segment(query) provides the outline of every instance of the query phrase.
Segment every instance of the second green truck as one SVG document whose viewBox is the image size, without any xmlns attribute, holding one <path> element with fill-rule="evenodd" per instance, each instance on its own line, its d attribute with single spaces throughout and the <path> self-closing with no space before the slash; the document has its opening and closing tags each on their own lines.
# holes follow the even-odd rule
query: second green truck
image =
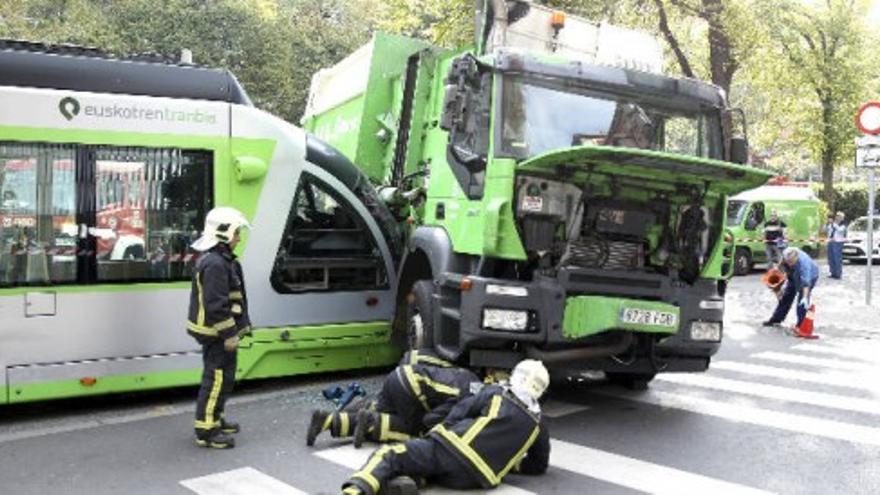
<svg viewBox="0 0 880 495">
<path fill-rule="evenodd" d="M 652 37 L 558 13 L 528 2 L 480 1 L 474 49 L 450 51 L 417 40 L 382 34 L 338 64 L 315 75 L 304 127 L 348 156 L 380 188 L 381 196 L 393 209 L 407 240 L 399 259 L 397 329 L 411 347 L 432 347 L 443 357 L 478 367 L 509 367 L 525 355 L 559 369 L 592 369 L 629 383 L 645 383 L 660 371 L 705 371 L 723 336 L 723 295 L 732 237 L 725 229 L 727 196 L 764 184 L 769 174 L 744 166 L 747 144 L 732 133 L 730 112 L 722 90 L 697 80 L 673 78 L 657 73 L 662 51 Z"/>
</svg>

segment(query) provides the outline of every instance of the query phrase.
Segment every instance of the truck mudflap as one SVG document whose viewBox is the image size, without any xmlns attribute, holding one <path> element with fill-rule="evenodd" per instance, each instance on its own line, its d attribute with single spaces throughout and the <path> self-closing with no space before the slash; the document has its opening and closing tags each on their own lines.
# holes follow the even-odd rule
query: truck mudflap
<svg viewBox="0 0 880 495">
<path fill-rule="evenodd" d="M 640 299 L 628 295 L 567 295 L 566 287 L 556 278 L 542 277 L 526 282 L 444 273 L 440 278 L 434 322 L 436 350 L 446 358 L 459 360 L 468 355 L 470 364 L 477 366 L 498 366 L 530 355 L 553 365 L 603 363 L 598 369 L 617 369 L 622 361 L 634 366 L 644 358 L 656 359 L 645 363 L 656 366 L 658 359 L 675 369 L 669 362 L 680 359 L 693 359 L 683 370 L 705 369 L 709 358 L 719 348 L 722 329 L 723 301 L 717 293 L 715 280 L 701 280 L 694 285 L 676 284 L 661 301 Z M 710 341 L 693 339 L 692 330 L 695 323 L 716 331 Z"/>
</svg>

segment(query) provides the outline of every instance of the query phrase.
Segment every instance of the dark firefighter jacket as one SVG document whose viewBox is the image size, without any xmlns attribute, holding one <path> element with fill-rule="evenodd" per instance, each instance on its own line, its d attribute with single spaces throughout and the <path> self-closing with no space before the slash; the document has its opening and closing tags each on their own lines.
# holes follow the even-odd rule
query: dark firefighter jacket
<svg viewBox="0 0 880 495">
<path fill-rule="evenodd" d="M 491 385 L 483 388 L 478 394 L 468 397 L 456 404 L 442 423 L 433 428 L 429 434 L 471 469 L 484 488 L 494 487 L 500 484 L 504 476 L 513 469 L 524 474 L 541 474 L 546 471 L 549 460 L 550 448 L 549 434 L 539 415 L 531 412 L 512 393 L 497 385 Z"/>
<path fill-rule="evenodd" d="M 425 415 L 422 420 L 424 428 L 429 429 L 441 421 L 458 401 L 469 394 L 471 383 L 480 382 L 479 378 L 469 370 L 457 367 L 425 351 L 409 351 L 403 357 L 400 364 L 394 371 L 404 390 L 417 400 L 425 410 Z"/>
<path fill-rule="evenodd" d="M 241 267 L 236 258 L 227 245 L 221 243 L 208 251 L 198 259 L 193 275 L 192 286 L 187 325 L 187 331 L 198 339 L 203 337 L 225 339 L 245 333 L 250 329 L 247 300 Z"/>
</svg>

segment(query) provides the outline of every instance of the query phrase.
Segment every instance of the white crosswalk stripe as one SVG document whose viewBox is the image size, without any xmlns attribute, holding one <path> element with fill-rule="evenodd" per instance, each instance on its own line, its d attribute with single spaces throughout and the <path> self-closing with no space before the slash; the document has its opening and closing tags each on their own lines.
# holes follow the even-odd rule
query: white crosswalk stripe
<svg viewBox="0 0 880 495">
<path fill-rule="evenodd" d="M 632 489 L 651 493 L 677 495 L 715 493 L 753 495 L 764 495 L 771 493 L 745 486 L 636 459 L 556 439 L 552 439 L 550 466 Z M 316 456 L 356 470 L 364 464 L 371 453 L 373 449 L 355 449 L 349 445 L 316 452 Z M 468 491 L 467 493 L 479 493 L 507 495 L 523 495 L 533 493 L 511 485 L 503 485 L 491 491 Z M 434 495 L 460 493 L 455 491 L 432 487 L 423 493 Z"/>
<path fill-rule="evenodd" d="M 861 346 L 856 347 L 851 345 L 845 346 L 835 345 L 806 343 L 794 346 L 792 349 L 798 351 L 803 351 L 811 353 L 826 354 L 852 359 L 856 359 L 870 363 L 876 363 L 880 358 L 880 349 Z"/>
<path fill-rule="evenodd" d="M 759 426 L 770 427 L 801 434 L 805 434 L 867 445 L 880 446 L 880 428 L 876 428 L 832 420 L 816 418 L 797 414 L 787 413 L 734 403 L 729 401 L 720 401 L 674 393 L 653 390 L 648 393 L 625 393 L 618 390 L 614 392 L 598 392 L 604 395 L 616 396 L 663 407 L 672 408 L 726 419 L 731 421 L 747 423 Z"/>
<path fill-rule="evenodd" d="M 869 379 L 872 375 L 867 374 L 859 375 L 851 373 L 828 371 L 819 372 L 734 361 L 713 361 L 709 370 L 722 370 L 761 377 L 765 377 L 817 384 L 880 392 L 880 381 Z"/>
<path fill-rule="evenodd" d="M 212 474 L 196 478 L 180 481 L 181 485 L 200 495 L 306 495 L 307 492 L 302 491 L 261 472 L 251 467 L 236 469 Z"/>
<path fill-rule="evenodd" d="M 364 465 L 375 449 L 369 448 L 356 449 L 350 444 L 338 447 L 324 450 L 315 453 L 314 455 L 335 463 L 346 467 L 354 471 Z M 503 484 L 498 487 L 489 491 L 479 490 L 467 491 L 468 494 L 505 495 L 534 495 L 534 492 L 526 490 L 506 484 Z M 429 489 L 419 492 L 428 495 L 450 495 L 463 492 L 455 490 L 450 490 L 439 487 L 430 487 Z"/>
<path fill-rule="evenodd" d="M 745 486 L 644 461 L 575 444 L 560 440 L 552 439 L 551 444 L 551 455 L 550 464 L 555 467 L 636 490 L 654 494 L 685 495 L 722 494 L 755 495 L 772 493 Z"/>
<path fill-rule="evenodd" d="M 656 379 L 663 382 L 755 396 L 775 400 L 785 401 L 869 414 L 880 415 L 880 402 L 874 400 L 857 398 L 834 394 L 802 390 L 786 387 L 717 377 L 704 374 L 671 374 L 659 375 Z"/>
<path fill-rule="evenodd" d="M 830 358 L 822 358 L 797 354 L 769 351 L 757 353 L 752 355 L 753 358 L 783 362 L 795 364 L 850 371 L 865 372 L 877 371 L 879 369 L 876 365 L 853 362 Z"/>
</svg>

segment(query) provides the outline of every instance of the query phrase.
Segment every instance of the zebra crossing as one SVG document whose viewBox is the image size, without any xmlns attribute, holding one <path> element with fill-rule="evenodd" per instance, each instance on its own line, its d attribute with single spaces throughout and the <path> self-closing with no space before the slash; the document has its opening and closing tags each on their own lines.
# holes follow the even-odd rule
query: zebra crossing
<svg viewBox="0 0 880 495">
<path fill-rule="evenodd" d="M 702 415 L 714 421 L 731 422 L 826 441 L 839 442 L 880 455 L 880 365 L 880 344 L 874 340 L 833 340 L 794 344 L 784 349 L 758 350 L 732 357 L 719 358 L 705 374 L 660 374 L 647 392 L 632 392 L 608 386 L 586 387 L 585 395 L 644 404 L 668 411 Z M 625 445 L 611 449 L 589 444 L 589 440 L 580 443 L 554 435 L 549 468 L 540 486 L 554 486 L 554 480 L 572 476 L 589 478 L 635 492 L 681 494 L 766 494 L 787 491 L 768 487 L 755 480 L 712 476 L 630 453 Z M 239 468 L 180 481 L 181 486 L 200 495 L 233 495 L 273 493 L 295 495 L 310 492 L 293 481 L 276 479 L 249 465 Z M 349 470 L 355 470 L 365 462 L 372 450 L 338 444 L 309 453 L 312 458 Z M 553 397 L 545 406 L 552 433 L 556 421 L 575 421 L 580 414 L 601 412 L 602 405 L 573 403 Z M 498 489 L 486 492 L 501 495 L 525 495 L 533 493 L 550 493 L 523 484 L 523 478 L 514 476 Z M 432 487 L 422 493 L 449 494 L 453 491 Z M 320 493 L 334 493 L 339 485 L 323 489 Z M 877 492 L 880 487 L 874 487 L 865 493 Z"/>
</svg>

